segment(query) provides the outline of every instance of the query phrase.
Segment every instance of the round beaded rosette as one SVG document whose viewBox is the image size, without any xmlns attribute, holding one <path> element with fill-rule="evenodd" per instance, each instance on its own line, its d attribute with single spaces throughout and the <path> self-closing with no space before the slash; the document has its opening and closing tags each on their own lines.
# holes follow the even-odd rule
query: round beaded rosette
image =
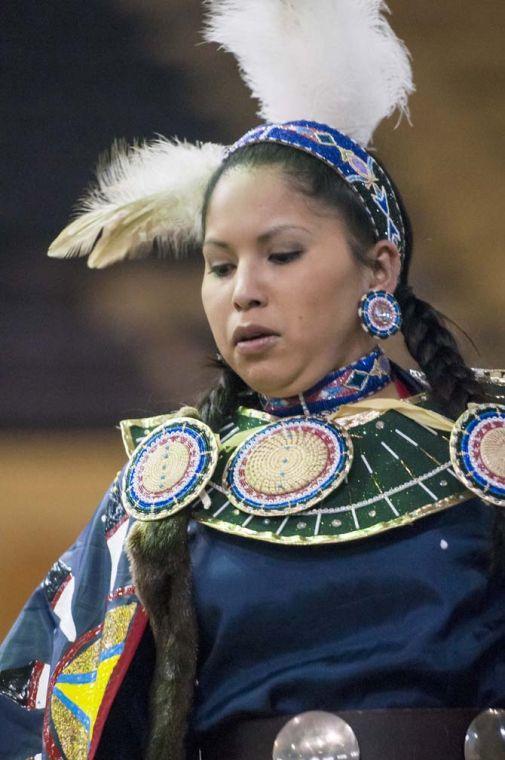
<svg viewBox="0 0 505 760">
<path fill-rule="evenodd" d="M 450 440 L 451 460 L 456 473 L 465 485 L 484 499 L 500 506 L 505 506 L 505 406 L 497 404 L 472 404 L 466 412 L 458 418 L 452 431 Z"/>
<path fill-rule="evenodd" d="M 161 519 L 182 509 L 200 493 L 212 476 L 217 462 L 218 448 L 216 439 L 211 429 L 201 421 L 191 418 L 178 417 L 171 420 L 155 429 L 134 451 L 123 477 L 123 504 L 129 514 L 139 520 L 144 521 Z"/>
<path fill-rule="evenodd" d="M 343 481 L 351 467 L 353 452 L 352 442 L 347 431 L 317 418 L 297 416 L 272 423 L 253 434 L 237 449 L 230 459 L 223 474 L 223 485 L 227 491 L 229 501 L 239 509 L 255 515 L 280 515 L 300 512 L 321 501 Z"/>
<path fill-rule="evenodd" d="M 373 290 L 364 295 L 360 302 L 359 310 L 359 314 L 362 324 L 364 330 L 370 334 L 381 339 L 384 339 L 398 332 L 401 326 L 401 313 L 399 305 L 395 297 L 390 293 L 384 290 Z"/>
</svg>

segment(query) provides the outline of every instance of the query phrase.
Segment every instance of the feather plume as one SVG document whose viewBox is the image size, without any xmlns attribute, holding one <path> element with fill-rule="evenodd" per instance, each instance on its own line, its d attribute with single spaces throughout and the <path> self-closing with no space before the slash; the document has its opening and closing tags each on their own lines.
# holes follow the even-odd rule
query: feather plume
<svg viewBox="0 0 505 760">
<path fill-rule="evenodd" d="M 290 120 L 307 119 L 325 123 L 347 134 L 366 148 L 378 123 L 397 109 L 408 117 L 407 99 L 414 89 L 408 50 L 395 34 L 384 15 L 389 10 L 383 0 L 207 0 L 209 11 L 204 36 L 206 40 L 218 43 L 237 58 L 243 78 L 260 105 L 258 114 L 264 121 L 276 123 Z"/>
<path fill-rule="evenodd" d="M 201 238 L 201 209 L 205 188 L 210 177 L 223 159 L 224 147 L 211 143 L 194 145 L 160 137 L 153 142 L 129 147 L 122 143 L 115 143 L 107 159 L 102 160 L 97 169 L 96 183 L 80 202 L 79 216 L 65 228 L 49 247 L 48 255 L 57 258 L 88 255 L 88 265 L 93 268 L 102 268 L 125 258 L 133 258 L 147 255 L 153 248 L 178 255 L 199 243 Z"/>
</svg>

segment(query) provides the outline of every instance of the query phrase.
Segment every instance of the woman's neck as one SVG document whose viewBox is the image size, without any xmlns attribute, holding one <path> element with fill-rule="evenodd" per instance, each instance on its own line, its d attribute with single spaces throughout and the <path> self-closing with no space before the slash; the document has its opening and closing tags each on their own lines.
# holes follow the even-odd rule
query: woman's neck
<svg viewBox="0 0 505 760">
<path fill-rule="evenodd" d="M 345 404 L 352 403 L 373 395 L 399 397 L 398 392 L 392 380 L 390 360 L 377 345 L 373 350 L 347 366 L 330 372 L 313 386 L 302 393 L 288 398 L 261 397 L 264 410 L 277 416 L 291 416 L 301 414 L 318 414 L 330 412 Z"/>
</svg>

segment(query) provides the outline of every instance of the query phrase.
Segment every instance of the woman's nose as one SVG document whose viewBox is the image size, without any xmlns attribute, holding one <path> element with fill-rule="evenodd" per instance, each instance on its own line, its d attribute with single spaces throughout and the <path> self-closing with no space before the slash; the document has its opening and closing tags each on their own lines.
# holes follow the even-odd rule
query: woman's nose
<svg viewBox="0 0 505 760">
<path fill-rule="evenodd" d="M 235 278 L 233 296 L 233 304 L 235 309 L 239 311 L 244 311 L 256 307 L 260 307 L 266 304 L 266 294 L 264 286 L 261 282 L 256 271 L 252 267 L 246 266 L 242 268 L 239 266 L 236 271 Z"/>
</svg>

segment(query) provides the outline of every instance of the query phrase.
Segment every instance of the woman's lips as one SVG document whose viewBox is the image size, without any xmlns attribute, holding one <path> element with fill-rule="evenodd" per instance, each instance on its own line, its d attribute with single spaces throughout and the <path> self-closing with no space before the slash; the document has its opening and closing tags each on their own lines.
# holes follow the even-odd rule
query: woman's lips
<svg viewBox="0 0 505 760">
<path fill-rule="evenodd" d="M 238 352 L 243 355 L 249 355 L 263 352 L 271 348 L 278 341 L 280 336 L 272 334 L 246 339 L 240 340 L 236 343 L 235 347 Z"/>
<path fill-rule="evenodd" d="M 262 353 L 272 348 L 276 343 L 280 336 L 270 326 L 252 322 L 248 324 L 237 325 L 233 331 L 232 338 L 233 343 L 238 353 L 242 355 L 253 355 Z"/>
</svg>

